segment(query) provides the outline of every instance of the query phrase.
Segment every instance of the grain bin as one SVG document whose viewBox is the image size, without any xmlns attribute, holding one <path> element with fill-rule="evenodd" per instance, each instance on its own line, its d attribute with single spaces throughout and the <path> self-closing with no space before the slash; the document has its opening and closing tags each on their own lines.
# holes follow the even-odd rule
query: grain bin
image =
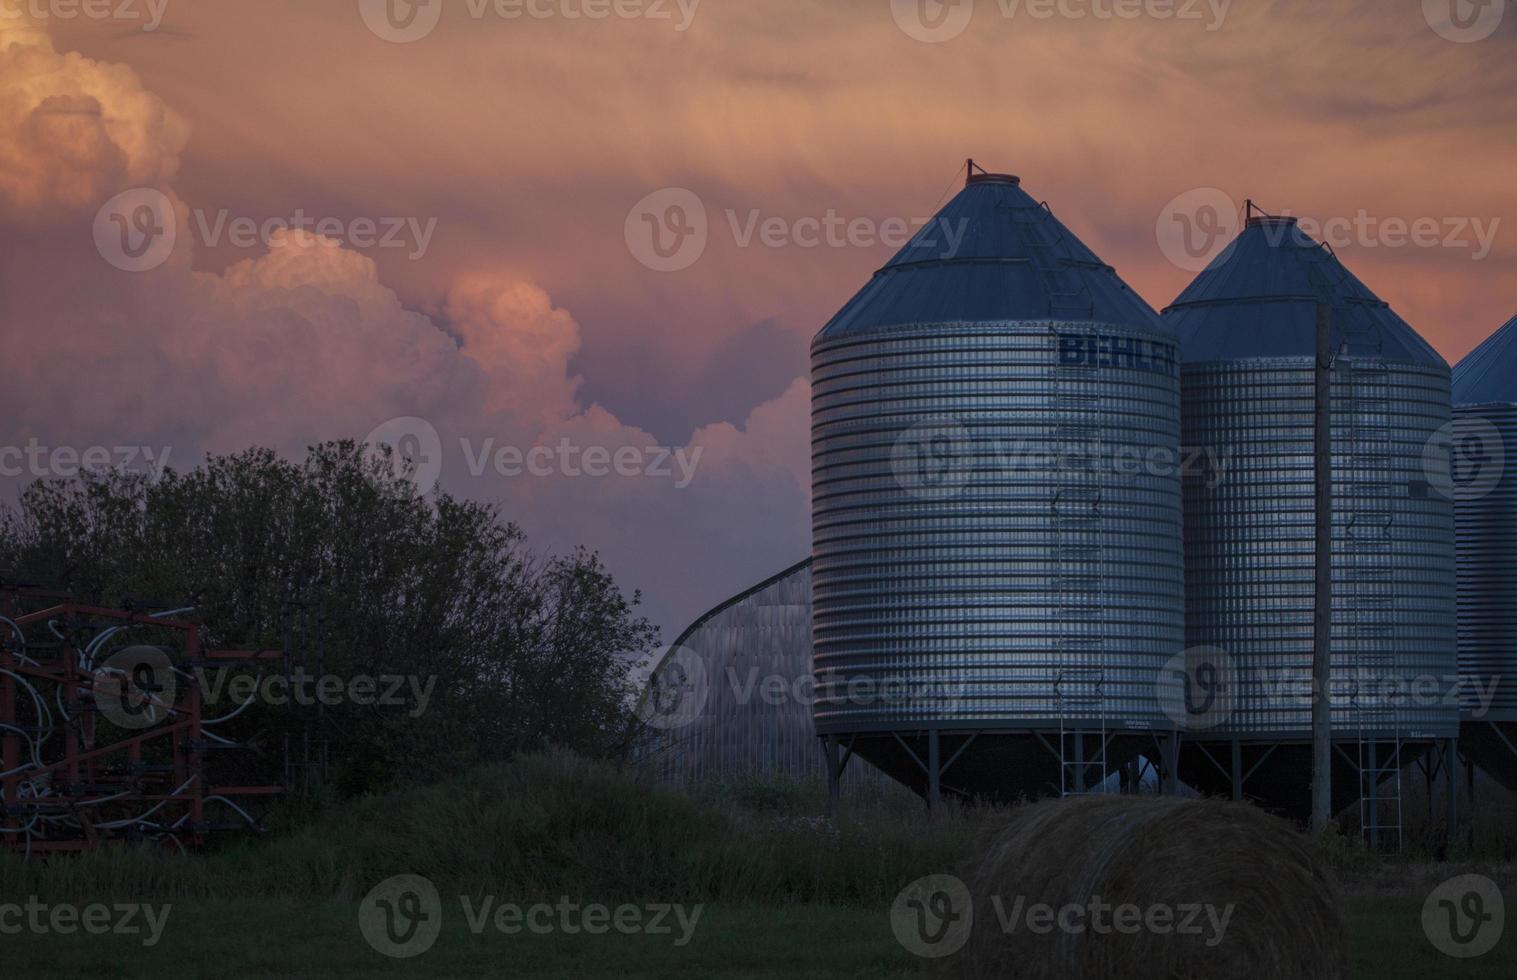
<svg viewBox="0 0 1517 980">
<path fill-rule="evenodd" d="M 835 761 L 857 753 L 922 794 L 999 797 L 1090 791 L 1170 728 L 1155 695 L 1160 669 L 1181 650 L 1183 627 L 1178 367 L 1174 339 L 1154 311 L 1012 176 L 977 173 L 972 165 L 966 185 L 820 332 L 812 344 L 813 568 L 815 723 Z"/>
<path fill-rule="evenodd" d="M 1517 551 L 1517 479 L 1511 475 L 1510 447 L 1517 447 L 1517 321 L 1515 317 L 1463 360 L 1454 371 L 1455 426 L 1451 434 L 1450 487 L 1456 502 L 1459 597 L 1459 646 L 1462 713 L 1461 749 L 1467 756 L 1509 788 L 1517 790 L 1517 578 L 1512 571 L 1512 557 Z"/>
<path fill-rule="evenodd" d="M 1332 727 L 1336 742 L 1335 807 L 1361 800 L 1366 820 L 1389 830 L 1399 819 L 1370 810 L 1399 810 L 1398 772 L 1420 748 L 1454 735 L 1455 606 L 1452 501 L 1431 486 L 1425 461 L 1427 448 L 1450 419 L 1450 372 L 1444 360 L 1293 218 L 1251 216 L 1239 237 L 1164 313 L 1182 343 L 1185 445 L 1212 463 L 1186 471 L 1185 549 L 1187 580 L 1187 648 L 1207 651 L 1213 677 L 1227 677 L 1228 709 L 1187 733 L 1183 778 L 1206 791 L 1245 795 L 1298 816 L 1309 810 L 1314 589 L 1314 377 L 1316 322 L 1323 303 L 1331 312 L 1333 335 L 1333 534 Z"/>
</svg>

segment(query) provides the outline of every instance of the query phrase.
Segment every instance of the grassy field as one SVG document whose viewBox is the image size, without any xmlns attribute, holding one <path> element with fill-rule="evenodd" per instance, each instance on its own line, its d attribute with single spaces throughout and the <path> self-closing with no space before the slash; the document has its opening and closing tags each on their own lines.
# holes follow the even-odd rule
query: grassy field
<svg viewBox="0 0 1517 980">
<path fill-rule="evenodd" d="M 489 928 L 475 935 L 460 912 L 451 917 L 434 947 L 414 960 L 389 959 L 373 951 L 360 936 L 356 903 L 255 900 L 175 904 L 163 941 L 150 950 L 129 937 L 6 937 L 0 944 L 5 977 L 208 977 L 291 978 L 435 977 L 594 978 L 793 978 L 797 980 L 881 980 L 922 977 L 922 964 L 896 942 L 883 911 L 807 906 L 776 908 L 715 907 L 706 909 L 690 944 L 678 948 L 668 936 L 504 935 Z M 1420 900 L 1412 898 L 1351 899 L 1355 976 L 1367 980 L 1510 979 L 1517 968 L 1512 941 L 1479 960 L 1461 962 L 1444 958 L 1422 937 Z"/>
<path fill-rule="evenodd" d="M 896 797 L 855 800 L 836 822 L 818 818 L 819 799 L 793 787 L 752 784 L 712 788 L 693 797 L 639 784 L 611 770 L 562 757 L 536 757 L 450 784 L 360 801 L 263 840 L 233 844 L 221 852 L 184 858 L 124 849 L 45 865 L 0 858 L 0 908 L 32 897 L 51 906 L 132 902 L 171 906 L 159 943 L 146 947 L 142 935 L 60 933 L 50 928 L 9 933 L 0 914 L 0 977 L 578 977 L 860 978 L 923 977 L 925 964 L 896 942 L 888 916 L 894 896 L 909 880 L 959 868 L 993 810 L 949 810 L 926 822 L 918 806 Z M 1422 933 L 1422 903 L 1432 886 L 1464 868 L 1369 862 L 1361 855 L 1343 863 L 1356 977 L 1372 980 L 1517 976 L 1517 927 L 1509 927 L 1500 947 L 1478 960 L 1456 961 L 1439 954 Z M 465 913 L 485 895 L 516 904 L 554 903 L 562 896 L 606 905 L 678 903 L 701 912 L 683 944 L 677 927 L 666 934 L 502 933 L 488 921 L 472 929 Z M 430 949 L 415 959 L 390 959 L 373 950 L 360 928 L 360 902 L 375 884 L 401 873 L 425 875 L 440 891 L 442 932 Z M 1511 886 L 1510 864 L 1470 866 Z"/>
</svg>

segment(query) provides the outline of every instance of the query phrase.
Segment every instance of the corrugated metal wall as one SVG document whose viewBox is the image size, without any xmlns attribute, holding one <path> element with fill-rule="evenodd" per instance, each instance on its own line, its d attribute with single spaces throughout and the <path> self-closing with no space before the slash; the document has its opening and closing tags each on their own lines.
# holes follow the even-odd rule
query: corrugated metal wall
<svg viewBox="0 0 1517 980">
<path fill-rule="evenodd" d="M 1281 358 L 1185 365 L 1185 443 L 1219 449 L 1226 471 L 1196 470 L 1186 478 L 1187 646 L 1220 648 L 1230 657 L 1239 685 L 1234 714 L 1212 734 L 1302 738 L 1309 734 L 1311 710 L 1306 694 L 1312 664 L 1315 587 L 1313 414 L 1315 401 L 1313 360 Z M 1423 460 L 1427 443 L 1449 422 L 1448 373 L 1432 366 L 1340 360 L 1334 381 L 1334 728 L 1343 736 L 1355 736 L 1362 716 L 1356 701 L 1407 694 L 1414 679 L 1438 686 L 1395 708 L 1403 737 L 1450 737 L 1457 726 L 1447 696 L 1454 653 L 1452 513 L 1450 500 L 1429 486 Z M 1366 427 L 1376 431 L 1374 450 L 1362 444 Z"/>
<path fill-rule="evenodd" d="M 1509 471 L 1517 461 L 1508 454 L 1517 448 L 1517 404 L 1457 407 L 1455 436 L 1476 426 L 1481 434 L 1493 430 L 1499 435 L 1505 459 L 1499 462 L 1487 457 L 1484 465 L 1500 465 L 1503 471 L 1488 489 L 1482 487 L 1456 502 L 1459 582 L 1459 648 L 1461 673 L 1468 685 L 1464 692 L 1463 706 L 1466 716 L 1473 716 L 1482 707 L 1479 700 L 1488 698 L 1488 707 L 1481 716 L 1483 720 L 1517 722 L 1517 478 Z M 1456 465 L 1479 466 L 1479 460 L 1456 461 Z M 1479 475 L 1467 474 L 1466 479 L 1480 480 Z"/>
<path fill-rule="evenodd" d="M 824 733 L 885 731 L 924 727 L 1058 728 L 1060 690 L 1071 692 L 1062 711 L 1068 719 L 1104 717 L 1113 727 L 1164 728 L 1155 693 L 1160 667 L 1180 650 L 1183 605 L 1180 529 L 1178 381 L 1174 342 L 1163 334 L 1078 322 L 1043 322 L 934 325 L 820 339 L 813 347 L 813 524 L 816 667 L 820 681 L 816 726 Z"/>
<path fill-rule="evenodd" d="M 694 699 L 650 720 L 654 726 L 643 756 L 661 777 L 673 783 L 754 778 L 795 779 L 826 786 L 825 758 L 812 722 L 811 645 L 811 573 L 809 560 L 786 571 L 701 617 L 670 650 L 670 662 L 698 660 L 700 677 L 691 688 L 689 670 L 684 671 L 682 696 Z M 895 784 L 859 758 L 844 772 L 844 786 Z"/>
<path fill-rule="evenodd" d="M 1517 321 L 1514 317 L 1461 361 L 1454 373 L 1455 425 L 1448 448 L 1451 460 L 1450 482 L 1456 499 L 1459 569 L 1459 643 L 1461 676 L 1467 682 L 1463 707 L 1467 720 L 1517 724 L 1517 572 L 1513 572 L 1517 545 L 1517 465 Z M 1507 783 L 1517 785 L 1517 754 L 1492 752 Z"/>
</svg>

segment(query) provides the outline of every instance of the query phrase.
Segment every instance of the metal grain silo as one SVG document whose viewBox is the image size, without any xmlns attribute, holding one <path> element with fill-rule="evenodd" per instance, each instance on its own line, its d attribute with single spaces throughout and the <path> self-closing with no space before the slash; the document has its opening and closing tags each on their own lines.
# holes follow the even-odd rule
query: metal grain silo
<svg viewBox="0 0 1517 980">
<path fill-rule="evenodd" d="M 1509 788 L 1517 790 L 1517 576 L 1513 570 L 1513 556 L 1517 554 L 1517 484 L 1508 447 L 1517 447 L 1517 321 L 1515 317 L 1463 360 L 1454 371 L 1455 424 L 1451 435 L 1449 485 L 1456 502 L 1459 590 L 1459 646 L 1462 712 L 1461 751 Z"/>
<path fill-rule="evenodd" d="M 1171 728 L 1158 705 L 1156 685 L 1162 666 L 1181 649 L 1183 626 L 1178 371 L 1174 340 L 1151 308 L 1011 176 L 975 173 L 965 186 L 821 331 L 812 344 L 814 666 L 819 687 L 814 720 L 835 765 L 857 753 L 932 800 L 941 792 L 996 798 L 1089 791 L 1154 744 L 1154 732 Z"/>
<path fill-rule="evenodd" d="M 1456 661 L 1452 501 L 1429 484 L 1425 450 L 1450 419 L 1450 372 L 1442 358 L 1326 249 L 1301 231 L 1295 219 L 1252 216 L 1239 237 L 1164 313 L 1182 343 L 1185 445 L 1204 462 L 1185 473 L 1186 643 L 1228 704 L 1186 733 L 1183 778 L 1204 791 L 1234 793 L 1301 817 L 1309 811 L 1311 691 L 1315 603 L 1314 388 L 1318 315 L 1329 309 L 1336 355 L 1332 367 L 1333 624 L 1331 646 L 1334 758 L 1334 809 L 1359 801 L 1364 825 L 1392 835 L 1399 832 L 1399 770 L 1430 744 L 1455 736 L 1458 715 L 1449 696 Z"/>
</svg>

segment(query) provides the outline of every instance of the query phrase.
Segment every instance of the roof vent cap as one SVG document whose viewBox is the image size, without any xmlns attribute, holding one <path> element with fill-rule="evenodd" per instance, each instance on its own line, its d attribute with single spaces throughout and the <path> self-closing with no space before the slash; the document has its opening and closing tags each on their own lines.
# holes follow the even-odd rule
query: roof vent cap
<svg viewBox="0 0 1517 980">
<path fill-rule="evenodd" d="M 980 173 L 968 175 L 966 184 L 971 185 L 985 183 L 1002 183 L 1014 185 L 1020 185 L 1020 178 L 1014 175 L 995 173 Z"/>
</svg>

